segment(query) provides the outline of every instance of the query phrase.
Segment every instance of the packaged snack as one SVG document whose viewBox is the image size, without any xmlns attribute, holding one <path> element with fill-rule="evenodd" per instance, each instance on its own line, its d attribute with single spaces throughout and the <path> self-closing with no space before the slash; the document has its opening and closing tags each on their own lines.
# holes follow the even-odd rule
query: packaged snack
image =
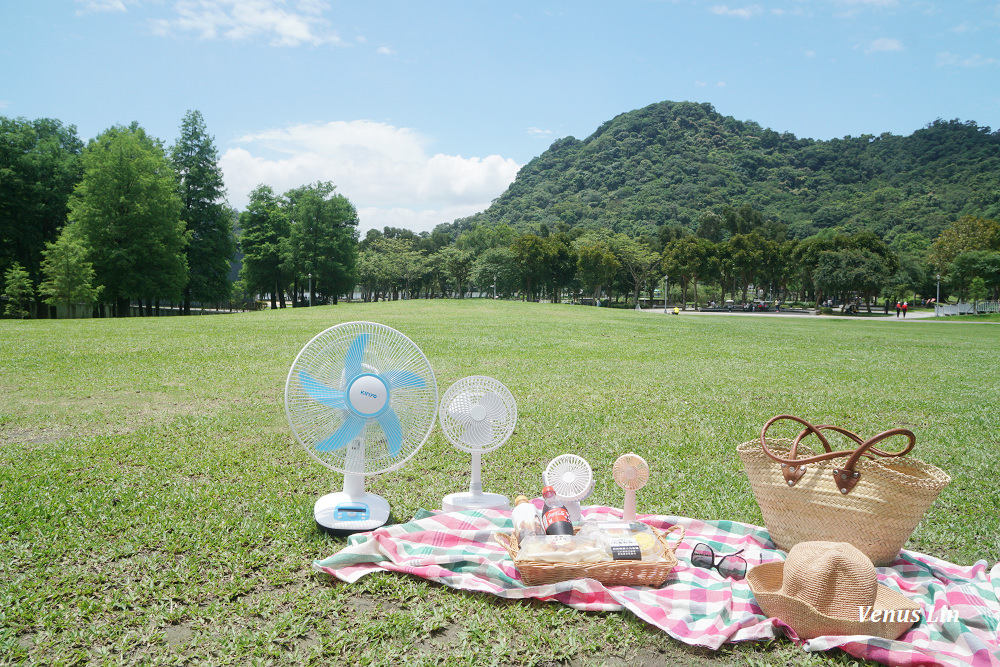
<svg viewBox="0 0 1000 667">
<path fill-rule="evenodd" d="M 595 562 L 608 559 L 605 551 L 594 538 L 566 535 L 533 535 L 526 538 L 519 545 L 518 559 L 547 562 L 566 563 L 572 563 Z"/>
<path fill-rule="evenodd" d="M 655 561 L 660 559 L 664 552 L 663 545 L 649 526 L 640 522 L 607 521 L 603 522 L 585 522 L 581 527 L 579 536 L 586 536 L 597 541 L 605 553 L 605 560 L 634 560 Z"/>
</svg>

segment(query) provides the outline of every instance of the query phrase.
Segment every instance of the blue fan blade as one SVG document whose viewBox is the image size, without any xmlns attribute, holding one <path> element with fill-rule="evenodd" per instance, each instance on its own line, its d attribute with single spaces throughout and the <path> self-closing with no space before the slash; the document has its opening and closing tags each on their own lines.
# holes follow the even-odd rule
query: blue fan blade
<svg viewBox="0 0 1000 667">
<path fill-rule="evenodd" d="M 390 389 L 400 388 L 421 387 L 426 386 L 426 381 L 421 377 L 411 371 L 404 370 L 388 371 L 383 376 L 388 384 Z"/>
<path fill-rule="evenodd" d="M 363 372 L 362 363 L 369 334 L 363 333 L 357 336 L 351 344 L 348 350 L 345 360 L 345 375 L 348 380 L 355 378 Z"/>
<path fill-rule="evenodd" d="M 394 457 L 398 455 L 403 443 L 403 435 L 399 419 L 394 411 L 391 407 L 376 418 L 382 428 L 385 434 L 390 455 Z"/>
<path fill-rule="evenodd" d="M 334 409 L 343 410 L 347 408 L 344 392 L 338 389 L 334 389 L 320 382 L 304 371 L 299 371 L 299 382 L 304 391 L 314 400 L 326 406 Z"/>
<path fill-rule="evenodd" d="M 315 445 L 314 449 L 319 452 L 328 452 L 337 450 L 350 444 L 361 432 L 365 425 L 367 420 L 348 413 L 348 417 L 340 427 L 332 434 Z"/>
</svg>

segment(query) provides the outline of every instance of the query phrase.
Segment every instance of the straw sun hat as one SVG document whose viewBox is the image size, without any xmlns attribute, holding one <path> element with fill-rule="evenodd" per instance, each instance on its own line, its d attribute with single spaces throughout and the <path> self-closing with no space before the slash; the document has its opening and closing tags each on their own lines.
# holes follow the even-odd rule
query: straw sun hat
<svg viewBox="0 0 1000 667">
<path fill-rule="evenodd" d="M 895 640 L 920 618 L 920 606 L 893 590 L 877 583 L 877 573 L 870 559 L 851 544 L 815 541 L 798 543 L 789 552 L 786 561 L 758 565 L 747 574 L 746 579 L 761 609 L 770 617 L 778 618 L 790 626 L 802 640 L 827 635 L 866 635 Z"/>
</svg>

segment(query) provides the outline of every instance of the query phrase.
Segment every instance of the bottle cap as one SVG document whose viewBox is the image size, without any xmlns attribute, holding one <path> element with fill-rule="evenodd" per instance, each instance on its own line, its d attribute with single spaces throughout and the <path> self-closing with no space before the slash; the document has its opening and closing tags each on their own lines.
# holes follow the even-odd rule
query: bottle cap
<svg viewBox="0 0 1000 667">
<path fill-rule="evenodd" d="M 528 502 L 528 498 L 526 496 L 522 495 L 518 495 L 515 499 L 514 504 L 515 506 L 522 503 L 527 502 Z"/>
<path fill-rule="evenodd" d="M 542 495 L 544 496 L 555 495 L 555 491 L 553 487 L 551 486 L 545 486 L 542 491 Z"/>
</svg>

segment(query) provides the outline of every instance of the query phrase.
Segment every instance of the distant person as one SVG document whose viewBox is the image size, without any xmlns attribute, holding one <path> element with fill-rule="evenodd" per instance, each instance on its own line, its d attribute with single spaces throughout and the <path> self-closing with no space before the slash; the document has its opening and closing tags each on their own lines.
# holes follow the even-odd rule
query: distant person
<svg viewBox="0 0 1000 667">
<path fill-rule="evenodd" d="M 908 303 L 904 301 L 902 305 L 902 314 L 904 319 L 905 319 L 908 308 Z"/>
<path fill-rule="evenodd" d="M 896 317 L 899 318 L 902 308 L 901 304 L 898 300 L 896 303 Z"/>
</svg>

